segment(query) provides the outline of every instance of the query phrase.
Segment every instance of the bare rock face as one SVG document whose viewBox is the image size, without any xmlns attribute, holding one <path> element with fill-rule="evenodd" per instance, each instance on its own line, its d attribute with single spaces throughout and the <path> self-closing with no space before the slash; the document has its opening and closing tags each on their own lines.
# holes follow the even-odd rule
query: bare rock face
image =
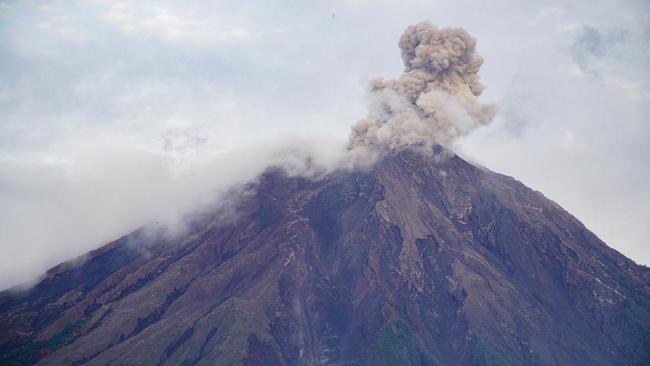
<svg viewBox="0 0 650 366">
<path fill-rule="evenodd" d="M 650 361 L 650 269 L 637 265 L 609 247 L 556 204 L 513 179 L 474 166 L 457 157 L 435 159 L 406 151 L 386 157 L 368 172 L 336 172 L 318 181 L 288 177 L 278 171 L 270 171 L 261 178 L 254 193 L 241 199 L 235 220 L 223 221 L 218 216 L 198 218 L 187 235 L 173 241 L 140 230 L 90 253 L 84 263 L 55 266 L 33 289 L 20 293 L 7 291 L 0 294 L 0 365 L 366 365 L 648 365 Z"/>
</svg>

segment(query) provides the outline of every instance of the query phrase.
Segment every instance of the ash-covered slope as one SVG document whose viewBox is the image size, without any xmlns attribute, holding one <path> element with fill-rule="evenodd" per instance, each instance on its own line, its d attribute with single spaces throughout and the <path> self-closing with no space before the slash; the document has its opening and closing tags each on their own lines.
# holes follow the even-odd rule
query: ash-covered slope
<svg viewBox="0 0 650 366">
<path fill-rule="evenodd" d="M 386 157 L 367 172 L 336 172 L 318 181 L 288 177 L 278 171 L 264 174 L 253 194 L 242 199 L 235 220 L 201 219 L 186 236 L 172 242 L 137 232 L 91 253 L 83 265 L 54 267 L 36 287 L 19 295 L 8 292 L 0 294 L 1 364 L 78 365 L 410 365 L 647 365 L 650 359 L 650 271 L 609 248 L 562 208 L 511 178 L 472 166 L 457 156 L 438 160 L 406 151 Z"/>
</svg>

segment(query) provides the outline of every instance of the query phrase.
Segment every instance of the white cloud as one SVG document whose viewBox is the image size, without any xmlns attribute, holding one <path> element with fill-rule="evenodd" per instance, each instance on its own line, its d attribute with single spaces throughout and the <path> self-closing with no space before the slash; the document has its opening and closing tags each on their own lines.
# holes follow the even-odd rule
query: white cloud
<svg viewBox="0 0 650 366">
<path fill-rule="evenodd" d="M 152 6 L 147 3 L 137 3 L 125 1 L 108 1 L 101 4 L 105 7 L 103 18 L 114 24 L 126 35 L 132 37 L 154 37 L 162 41 L 172 42 L 186 45 L 204 47 L 214 47 L 223 43 L 250 42 L 258 40 L 262 37 L 261 33 L 244 27 L 224 21 L 224 17 L 215 15 L 209 16 L 201 13 L 195 14 L 185 11 L 183 6 L 157 5 Z"/>
</svg>

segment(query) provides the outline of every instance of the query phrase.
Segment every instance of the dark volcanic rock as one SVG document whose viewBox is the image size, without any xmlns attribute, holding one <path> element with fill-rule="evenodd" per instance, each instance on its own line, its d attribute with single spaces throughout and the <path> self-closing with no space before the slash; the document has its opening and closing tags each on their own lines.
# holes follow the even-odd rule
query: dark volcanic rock
<svg viewBox="0 0 650 366">
<path fill-rule="evenodd" d="M 608 247 L 562 208 L 511 178 L 476 167 L 456 157 L 439 160 L 404 152 L 386 158 L 368 172 L 335 172 L 317 181 L 288 177 L 274 170 L 262 176 L 254 194 L 242 198 L 236 218 L 225 222 L 218 215 L 197 220 L 187 235 L 172 242 L 139 231 L 90 253 L 82 264 L 57 266 L 35 287 L 23 293 L 7 292 L 0 294 L 0 364 L 56 365 L 386 365 L 649 365 L 650 356 L 650 271 Z"/>
</svg>

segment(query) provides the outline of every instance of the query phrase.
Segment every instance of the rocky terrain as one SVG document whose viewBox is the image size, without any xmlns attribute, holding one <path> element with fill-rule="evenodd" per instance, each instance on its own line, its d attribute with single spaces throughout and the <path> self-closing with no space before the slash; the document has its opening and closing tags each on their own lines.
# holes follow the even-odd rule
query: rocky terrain
<svg viewBox="0 0 650 366">
<path fill-rule="evenodd" d="M 35 287 L 25 291 L 6 291 L 0 294 L 0 365 L 535 365 L 650 365 L 650 271 L 610 248 L 561 207 L 513 179 L 470 164 L 459 157 L 425 157 L 409 151 L 389 155 L 366 172 L 335 172 L 317 180 L 287 176 L 279 170 L 269 170 L 239 203 L 229 220 L 217 213 L 196 219 L 185 235 L 174 239 L 140 230 L 89 253 L 84 260 L 53 267 Z"/>
</svg>

